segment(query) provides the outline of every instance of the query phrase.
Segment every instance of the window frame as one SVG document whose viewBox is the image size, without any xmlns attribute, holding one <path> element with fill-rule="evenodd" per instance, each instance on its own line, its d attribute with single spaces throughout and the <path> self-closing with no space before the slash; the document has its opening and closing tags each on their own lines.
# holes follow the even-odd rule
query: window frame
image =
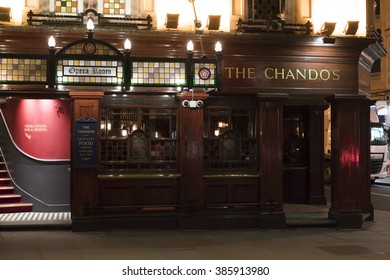
<svg viewBox="0 0 390 280">
<path fill-rule="evenodd" d="M 178 171 L 178 159 L 179 161 L 177 132 L 178 126 L 178 111 L 177 107 L 171 106 L 156 107 L 156 106 L 105 106 L 100 108 L 100 121 L 101 119 L 100 134 L 99 169 L 102 172 L 108 171 L 113 172 L 144 173 L 170 173 Z M 145 142 L 149 145 L 146 149 L 147 155 L 141 159 L 138 158 L 134 159 L 132 155 L 134 142 L 133 134 L 142 131 L 146 136 Z M 157 124 L 155 121 L 153 129 L 153 120 L 165 120 L 167 129 L 166 133 L 157 134 Z M 123 135 L 121 134 L 125 129 L 126 131 Z M 118 122 L 114 125 L 114 121 Z"/>
</svg>

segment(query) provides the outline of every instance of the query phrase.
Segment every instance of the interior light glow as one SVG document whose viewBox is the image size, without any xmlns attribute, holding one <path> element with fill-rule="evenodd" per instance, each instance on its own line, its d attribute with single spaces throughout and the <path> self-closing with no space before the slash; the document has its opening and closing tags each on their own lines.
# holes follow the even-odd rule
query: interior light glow
<svg viewBox="0 0 390 280">
<path fill-rule="evenodd" d="M 0 0 L 0 6 L 3 7 L 10 7 L 11 9 L 11 22 L 20 23 L 22 23 L 22 20 L 24 12 L 25 0 L 11 0 L 13 1 L 7 0 Z"/>
<path fill-rule="evenodd" d="M 337 23 L 334 31 L 331 36 L 345 36 L 344 29 L 348 21 L 359 21 L 359 27 L 356 34 L 358 36 L 366 36 L 366 0 L 342 0 L 344 1 L 336 0 L 312 0 L 312 20 L 314 28 L 314 33 L 319 33 L 324 22 L 333 22 Z"/>
<path fill-rule="evenodd" d="M 155 0 L 155 5 L 157 13 L 157 29 L 165 29 L 166 14 L 180 14 L 179 19 L 178 29 L 183 30 L 191 30 L 195 31 L 196 29 L 194 22 L 195 18 L 192 4 L 193 3 L 187 0 Z M 209 15 L 221 15 L 220 27 L 220 31 L 230 32 L 231 0 L 196 0 L 194 3 L 195 5 L 198 21 L 206 24 Z"/>
</svg>

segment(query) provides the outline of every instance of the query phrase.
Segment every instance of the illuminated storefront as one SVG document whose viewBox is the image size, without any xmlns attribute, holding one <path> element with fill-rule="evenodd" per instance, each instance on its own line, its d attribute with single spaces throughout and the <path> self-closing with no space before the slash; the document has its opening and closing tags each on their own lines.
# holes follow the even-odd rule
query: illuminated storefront
<svg viewBox="0 0 390 280">
<path fill-rule="evenodd" d="M 282 228 L 286 226 L 284 203 L 326 204 L 323 177 L 323 133 L 324 111 L 331 104 L 333 115 L 332 143 L 334 174 L 329 216 L 341 228 L 356 228 L 361 226 L 364 216 L 374 217 L 369 192 L 369 133 L 368 119 L 370 102 L 367 98 L 372 58 L 385 54 L 380 43 L 372 37 L 332 37 L 337 43 L 329 45 L 325 39 L 331 36 L 306 34 L 309 23 L 297 24 L 301 36 L 286 30 L 293 25 L 278 25 L 273 32 L 205 32 L 174 30 L 155 31 L 149 24 L 151 18 L 123 19 L 126 28 L 103 28 L 99 23 L 112 24 L 114 18 L 106 19 L 97 8 L 80 17 L 71 17 L 72 24 L 81 20 L 84 25 L 73 30 L 44 28 L 36 24 L 41 20 L 47 25 L 52 19 L 47 15 L 30 13 L 31 28 L 21 28 L 19 33 L 5 28 L 1 34 L 9 44 L 1 54 L 2 68 L 1 76 L 2 86 L 1 97 L 8 101 L 1 108 L 10 117 L 28 99 L 45 99 L 64 100 L 53 105 L 57 126 L 62 118 L 69 121 L 67 129 L 70 135 L 70 206 L 74 230 L 117 228 Z M 38 129 L 36 133 L 52 132 L 48 122 L 33 121 L 29 119 L 18 125 L 25 130 Z M 33 42 L 29 53 L 19 47 L 23 41 Z M 241 20 L 243 28 L 253 28 L 253 24 Z M 179 13 L 182 18 L 183 12 L 163 10 L 163 13 Z M 186 3 L 193 16 L 193 3 Z M 141 27 L 129 31 L 131 23 Z M 90 24 L 84 29 L 89 18 L 97 27 Z M 221 16 L 221 28 L 225 28 Z M 50 36 L 49 48 L 46 42 Z M 29 139 L 24 133 L 23 140 Z"/>
</svg>

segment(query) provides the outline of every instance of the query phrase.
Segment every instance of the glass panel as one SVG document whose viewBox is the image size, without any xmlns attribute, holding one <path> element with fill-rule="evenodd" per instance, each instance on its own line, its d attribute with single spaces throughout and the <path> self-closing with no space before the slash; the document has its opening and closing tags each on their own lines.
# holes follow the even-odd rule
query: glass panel
<svg viewBox="0 0 390 280">
<path fill-rule="evenodd" d="M 216 64 L 214 63 L 195 63 L 194 66 L 194 74 L 195 72 L 193 84 L 195 86 L 215 86 L 216 84 Z"/>
<path fill-rule="evenodd" d="M 297 165 L 305 165 L 305 142 L 306 138 L 305 134 L 303 116 L 292 116 L 290 117 L 285 117 L 284 120 L 283 150 L 284 152 L 284 163 L 288 164 Z"/>
<path fill-rule="evenodd" d="M 104 0 L 103 3 L 103 14 L 108 15 L 121 15 L 125 14 L 125 0 Z"/>
<path fill-rule="evenodd" d="M 165 108 L 101 108 L 101 153 L 100 170 L 118 170 L 132 172 L 160 171 L 165 170 L 176 171 L 177 167 L 177 155 L 176 148 L 177 144 L 176 133 L 176 121 L 177 109 Z"/>
<path fill-rule="evenodd" d="M 60 84 L 107 84 L 118 85 L 123 82 L 123 67 L 121 61 L 108 61 L 86 60 L 59 60 L 57 64 L 57 82 Z"/>
<path fill-rule="evenodd" d="M 258 167 L 257 158 L 256 118 L 256 110 L 223 108 L 211 108 L 205 110 L 204 145 L 204 155 L 205 171 L 209 173 L 214 172 L 241 172 L 256 171 Z"/>
<path fill-rule="evenodd" d="M 229 128 L 229 117 L 230 113 L 228 109 L 216 109 L 208 111 L 210 115 L 209 117 L 210 129 L 209 133 L 209 137 L 218 137 L 225 131 Z"/>
<path fill-rule="evenodd" d="M 131 83 L 134 85 L 150 85 L 173 86 L 184 86 L 186 83 L 186 68 L 184 62 L 161 62 L 145 61 L 143 62 L 133 62 L 132 66 L 133 70 Z"/>
<path fill-rule="evenodd" d="M 249 18 L 256 19 L 260 19 L 267 20 L 271 18 L 275 18 L 279 15 L 281 11 L 285 10 L 285 0 L 256 0 L 254 1 L 248 1 L 248 7 L 252 10 L 249 10 L 253 13 L 249 13 Z"/>
<path fill-rule="evenodd" d="M 12 58 L 1 58 L 0 63 L 0 81 L 7 82 L 46 82 L 47 72 L 47 60 L 43 59 L 34 59 Z"/>
<path fill-rule="evenodd" d="M 60 13 L 77 13 L 77 0 L 56 0 L 55 5 L 55 12 Z"/>
</svg>

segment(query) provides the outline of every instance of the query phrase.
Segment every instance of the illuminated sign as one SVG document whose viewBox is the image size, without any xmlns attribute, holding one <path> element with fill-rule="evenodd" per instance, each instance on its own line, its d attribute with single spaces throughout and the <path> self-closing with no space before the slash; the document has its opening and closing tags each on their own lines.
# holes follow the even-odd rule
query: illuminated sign
<svg viewBox="0 0 390 280">
<path fill-rule="evenodd" d="M 319 70 L 311 68 L 309 69 L 301 68 L 303 69 L 293 68 L 276 68 L 268 67 L 262 70 L 261 76 L 269 80 L 319 80 L 326 81 L 331 80 L 335 81 L 340 80 L 340 70 L 336 69 L 323 69 Z M 257 75 L 256 68 L 252 67 L 225 67 L 225 71 L 228 79 L 256 79 Z"/>
<path fill-rule="evenodd" d="M 97 127 L 96 120 L 92 118 L 86 119 L 80 118 L 76 121 L 75 130 L 75 152 L 76 166 L 80 168 L 95 168 L 97 161 Z"/>
<path fill-rule="evenodd" d="M 64 66 L 64 76 L 85 76 L 106 77 L 116 77 L 117 75 L 117 69 L 114 67 L 98 67 L 68 66 Z"/>
<path fill-rule="evenodd" d="M 338 92 L 352 94 L 358 93 L 358 68 L 355 63 L 350 62 L 342 63 L 329 63 L 325 62 L 321 63 L 316 62 L 296 61 L 282 61 L 254 60 L 250 61 L 240 60 L 224 60 L 221 70 L 222 74 L 222 91 L 231 93 L 243 91 L 247 93 L 259 93 L 264 92 L 269 93 L 276 92 L 295 93 L 300 94 L 304 93 L 311 94 L 321 93 L 322 94 L 330 92 L 334 94 Z"/>
</svg>

